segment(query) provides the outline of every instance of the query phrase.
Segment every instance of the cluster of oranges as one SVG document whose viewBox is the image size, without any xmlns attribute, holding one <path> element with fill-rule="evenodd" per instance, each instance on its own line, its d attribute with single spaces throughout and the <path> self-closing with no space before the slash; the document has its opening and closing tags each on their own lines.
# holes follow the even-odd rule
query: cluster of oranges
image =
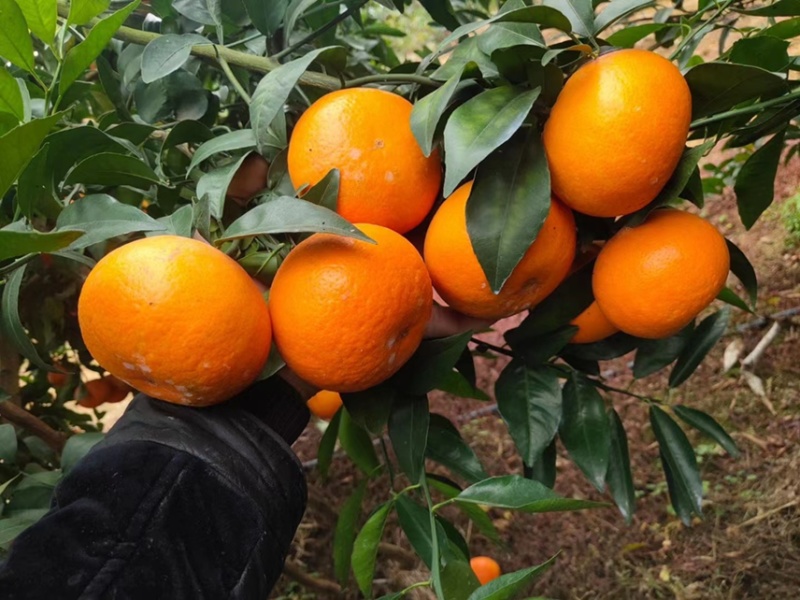
<svg viewBox="0 0 800 600">
<path fill-rule="evenodd" d="M 102 259 L 87 278 L 79 303 L 79 317 L 85 343 L 101 366 L 138 389 L 165 400 L 194 405 L 212 404 L 229 398 L 259 376 L 274 342 L 282 358 L 298 376 L 321 389 L 349 393 L 370 388 L 394 374 L 418 347 L 431 314 L 434 288 L 445 302 L 462 313 L 490 321 L 531 309 L 557 288 L 574 266 L 577 241 L 574 211 L 597 217 L 619 217 L 643 208 L 657 196 L 680 160 L 690 123 L 692 97 L 678 68 L 658 55 L 643 50 L 620 50 L 589 61 L 566 82 L 547 121 L 542 135 L 551 173 L 553 198 L 545 224 L 499 293 L 493 293 L 473 250 L 467 230 L 466 207 L 473 183 L 467 182 L 442 202 L 431 218 L 421 254 L 404 235 L 425 221 L 440 195 L 442 164 L 438 150 L 425 157 L 410 129 L 411 103 L 394 93 L 368 88 L 345 89 L 322 96 L 301 117 L 293 130 L 288 149 L 288 172 L 297 190 L 317 183 L 334 167 L 341 173 L 337 210 L 375 243 L 329 234 L 314 234 L 297 245 L 279 267 L 266 302 L 261 290 L 234 260 L 204 242 L 171 236 L 151 237 L 122 246 Z M 579 327 L 574 343 L 593 342 L 619 330 L 650 339 L 675 334 L 705 308 L 722 289 L 730 266 L 725 240 L 709 223 L 689 213 L 668 209 L 655 211 L 638 227 L 624 227 L 600 248 L 593 271 L 594 303 L 572 322 Z M 246 204 L 247 197 L 264 187 L 265 162 L 253 159 L 261 183 L 254 188 L 238 177 L 230 196 Z"/>
<path fill-rule="evenodd" d="M 78 386 L 75 400 L 78 405 L 87 408 L 96 408 L 104 404 L 121 402 L 129 395 L 133 388 L 113 375 L 104 375 L 98 378 L 87 381 Z M 62 370 L 47 373 L 47 382 L 58 391 L 68 385 L 72 376 Z"/>
</svg>

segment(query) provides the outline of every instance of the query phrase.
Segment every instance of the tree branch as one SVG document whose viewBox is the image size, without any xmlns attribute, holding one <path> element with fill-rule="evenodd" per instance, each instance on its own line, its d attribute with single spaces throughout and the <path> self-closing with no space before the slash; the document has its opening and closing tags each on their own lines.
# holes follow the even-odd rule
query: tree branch
<svg viewBox="0 0 800 600">
<path fill-rule="evenodd" d="M 40 419 L 23 408 L 15 404 L 10 399 L 0 403 L 0 415 L 8 421 L 25 429 L 43 440 L 49 446 L 57 452 L 61 452 L 68 438 L 67 434 L 55 430 Z"/>
</svg>

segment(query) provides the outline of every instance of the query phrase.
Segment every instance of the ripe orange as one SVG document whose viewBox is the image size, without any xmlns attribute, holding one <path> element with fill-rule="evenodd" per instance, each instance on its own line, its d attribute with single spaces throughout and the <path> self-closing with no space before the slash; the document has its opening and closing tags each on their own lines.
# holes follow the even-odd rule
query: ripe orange
<svg viewBox="0 0 800 600">
<path fill-rule="evenodd" d="M 293 249 L 277 271 L 270 293 L 270 310 L 277 347 L 289 367 L 304 380 L 322 389 L 343 392 L 359 391 L 374 386 L 394 374 L 410 357 L 419 345 L 432 310 L 432 290 L 429 276 L 421 257 L 411 243 L 394 231 L 378 225 L 360 224 L 358 228 L 377 244 L 328 234 L 315 234 Z"/>
<path fill-rule="evenodd" d="M 259 374 L 268 356 L 271 343 L 271 331 L 268 307 L 257 286 L 236 262 L 211 246 L 196 240 L 175 236 L 158 236 L 142 239 L 122 246 L 100 260 L 86 279 L 79 299 L 78 316 L 84 342 L 95 359 L 108 371 L 139 390 L 157 398 L 175 403 L 202 406 L 226 400 L 249 385 Z"/>
<path fill-rule="evenodd" d="M 317 417 L 324 420 L 330 420 L 336 413 L 343 404 L 340 394 L 336 392 L 325 390 L 321 390 L 307 401 L 308 409 Z"/>
<path fill-rule="evenodd" d="M 127 397 L 129 390 L 121 386 L 121 382 L 112 376 L 105 376 L 97 379 L 89 381 L 84 384 L 85 394 L 77 399 L 78 404 L 86 408 L 95 408 L 105 403 L 114 403 L 122 401 Z"/>
<path fill-rule="evenodd" d="M 729 255 L 725 239 L 711 224 L 696 215 L 672 209 L 655 210 L 639 227 L 621 229 L 604 247 L 595 263 L 592 285 L 596 301 L 607 318 L 621 330 L 632 335 L 653 339 L 667 337 L 676 333 L 689 323 L 698 313 L 711 303 L 724 286 L 729 269 Z"/>
<path fill-rule="evenodd" d="M 571 343 L 582 344 L 597 342 L 619 331 L 604 315 L 595 300 L 581 313 L 570 322 L 570 325 L 577 326 L 579 329 L 570 341 Z"/>
<path fill-rule="evenodd" d="M 227 190 L 227 196 L 239 204 L 243 206 L 254 196 L 266 188 L 269 164 L 261 155 L 253 153 L 246 157 L 234 175 Z"/>
<path fill-rule="evenodd" d="M 470 561 L 470 566 L 477 577 L 481 585 L 483 585 L 499 577 L 502 573 L 500 566 L 494 559 L 486 556 L 475 556 Z"/>
<path fill-rule="evenodd" d="M 647 50 L 627 49 L 605 54 L 581 67 L 567 82 L 558 97 L 544 128 L 544 143 L 550 168 L 553 193 L 575 210 L 592 216 L 611 217 L 634 212 L 654 199 L 672 174 L 683 152 L 691 118 L 691 98 L 688 86 L 678 68 L 666 59 Z"/>
<path fill-rule="evenodd" d="M 497 319 L 518 313 L 538 303 L 554 290 L 569 272 L 575 254 L 576 236 L 574 219 L 570 210 L 554 198 L 548 216 L 539 234 L 498 294 L 493 293 L 474 252 L 467 232 L 466 205 L 473 184 L 469 182 L 457 189 L 440 207 L 432 219 L 425 238 L 424 255 L 435 289 L 450 306 L 469 316 L 488 319 Z"/>
<path fill-rule="evenodd" d="M 340 171 L 340 185 L 337 212 L 350 221 L 378 224 L 404 234 L 420 224 L 432 207 L 438 193 L 441 180 L 441 162 L 437 151 L 425 158 L 411 130 L 410 123 L 412 104 L 396 94 L 376 89 L 352 88 L 327 94 L 315 102 L 299 119 L 292 133 L 288 149 L 288 169 L 294 187 L 317 184 L 333 167 Z"/>
</svg>

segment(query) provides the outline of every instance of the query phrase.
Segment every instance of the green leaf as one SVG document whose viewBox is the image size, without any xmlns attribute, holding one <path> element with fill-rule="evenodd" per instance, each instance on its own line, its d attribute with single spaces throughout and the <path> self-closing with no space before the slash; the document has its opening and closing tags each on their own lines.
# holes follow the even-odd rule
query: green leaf
<svg viewBox="0 0 800 600">
<path fill-rule="evenodd" d="M 742 250 L 730 240 L 726 239 L 726 243 L 729 251 L 730 257 L 731 271 L 741 282 L 748 294 L 751 305 L 755 306 L 757 301 L 758 285 L 756 273 L 752 265 Z"/>
<path fill-rule="evenodd" d="M 444 85 L 416 102 L 412 110 L 410 123 L 412 131 L 425 156 L 430 156 L 433 150 L 433 142 L 437 127 L 460 81 L 461 75 L 460 71 L 449 78 Z"/>
<path fill-rule="evenodd" d="M 84 25 L 102 13 L 108 10 L 110 4 L 110 0 L 72 0 L 70 3 L 70 8 L 68 16 L 68 24 Z"/>
<path fill-rule="evenodd" d="M 627 437 L 623 424 L 617 412 L 612 407 L 608 413 L 608 417 L 610 433 L 610 448 L 608 469 L 606 475 L 606 480 L 613 498 L 620 511 L 627 523 L 631 523 L 635 507 L 635 491 L 632 477 L 630 459 L 628 448 Z"/>
<path fill-rule="evenodd" d="M 203 174 L 198 181 L 196 193 L 199 198 L 207 198 L 211 216 L 219 221 L 222 217 L 228 189 L 235 175 L 248 155 L 244 154 L 236 160 L 222 167 L 217 168 Z"/>
<path fill-rule="evenodd" d="M 712 62 L 698 65 L 690 69 L 685 76 L 692 95 L 692 118 L 696 119 L 725 111 L 741 103 L 763 97 L 772 97 L 787 91 L 786 82 L 779 76 L 757 67 L 730 63 Z"/>
<path fill-rule="evenodd" d="M 790 39 L 800 35 L 800 18 L 791 18 L 779 22 L 774 25 L 758 31 L 759 32 L 755 35 L 775 37 L 781 39 Z"/>
<path fill-rule="evenodd" d="M 336 579 L 343 587 L 347 585 L 356 533 L 356 527 L 361 513 L 364 496 L 368 479 L 363 479 L 344 503 L 339 513 L 333 539 L 333 551 L 334 571 Z"/>
<path fill-rule="evenodd" d="M 388 422 L 398 391 L 390 385 L 380 385 L 360 392 L 340 394 L 350 416 L 354 422 L 374 435 L 381 435 Z"/>
<path fill-rule="evenodd" d="M 438 388 L 440 384 L 454 368 L 466 347 L 472 335 L 472 330 L 464 333 L 442 338 L 423 340 L 415 353 L 391 380 L 398 388 L 411 395 L 425 394 L 430 391 Z"/>
<path fill-rule="evenodd" d="M 469 503 L 534 513 L 544 512 L 567 511 L 606 507 L 606 504 L 571 498 L 565 498 L 539 482 L 515 475 L 493 477 L 477 483 L 461 492 L 457 498 L 458 503 Z"/>
<path fill-rule="evenodd" d="M 557 555 L 540 565 L 505 574 L 489 582 L 478 589 L 469 596 L 468 600 L 510 600 L 515 597 L 529 586 L 531 582 L 542 574 L 554 564 Z"/>
<path fill-rule="evenodd" d="M 49 155 L 50 143 L 45 143 L 34 157 L 27 165 L 18 178 L 17 197 L 18 206 L 22 213 L 30 220 L 34 219 L 34 214 L 39 212 L 51 219 L 56 218 L 62 209 L 61 204 L 55 199 L 52 172 L 49 166 Z"/>
<path fill-rule="evenodd" d="M 499 411 L 504 420 L 525 464 L 533 465 L 556 434 L 562 414 L 562 397 L 561 388 L 556 374 L 550 369 L 529 367 L 518 360 L 512 360 L 499 377 L 494 388 Z"/>
<path fill-rule="evenodd" d="M 35 523 L 47 513 L 49 509 L 37 509 L 33 510 L 21 511 L 8 518 L 0 519 L 0 547 L 7 550 L 15 538 L 26 529 Z"/>
<path fill-rule="evenodd" d="M 17 126 L 0 137 L 0 154 L 3 158 L 0 162 L 0 198 L 2 198 L 29 162 L 37 153 L 42 142 L 52 128 L 61 117 L 63 113 L 59 113 L 46 118 L 35 119 L 30 122 Z"/>
<path fill-rule="evenodd" d="M 730 316 L 730 309 L 726 307 L 705 318 L 696 328 L 687 342 L 685 347 L 679 356 L 669 378 L 669 387 L 676 387 L 685 381 L 693 372 L 724 333 L 727 327 Z"/>
<path fill-rule="evenodd" d="M 426 451 L 427 457 L 444 466 L 455 474 L 472 483 L 480 481 L 488 477 L 479 459 L 475 453 L 463 439 L 458 430 L 447 418 L 437 414 L 431 414 L 430 417 Z"/>
<path fill-rule="evenodd" d="M 363 429 L 353 422 L 346 409 L 340 410 L 341 414 L 339 429 L 339 438 L 342 448 L 353 461 L 365 474 L 369 476 L 380 466 L 369 434 Z"/>
<path fill-rule="evenodd" d="M 756 16 L 776 17 L 783 16 L 795 16 L 800 15 L 800 0 L 779 0 L 768 5 L 748 10 L 740 9 L 736 9 L 737 11 L 747 15 Z"/>
<path fill-rule="evenodd" d="M 13 464 L 15 460 L 18 446 L 16 432 L 14 426 L 8 423 L 0 424 L 0 460 L 5 465 Z M 3 492 L 0 489 L 0 494 Z"/>
<path fill-rule="evenodd" d="M 232 131 L 207 141 L 197 148 L 193 156 L 187 171 L 190 172 L 198 165 L 205 160 L 216 154 L 244 149 L 250 150 L 256 147 L 256 141 L 254 133 L 252 129 L 241 129 Z"/>
<path fill-rule="evenodd" d="M 339 433 L 341 417 L 344 411 L 339 410 L 334 416 L 329 423 L 320 441 L 317 455 L 318 463 L 318 468 L 323 478 L 326 478 L 331 464 L 337 438 Z"/>
<path fill-rule="evenodd" d="M 526 136 L 516 138 L 493 153 L 479 166 L 466 208 L 467 229 L 474 252 L 493 291 L 497 294 L 536 238 L 549 213 L 551 202 L 549 170 L 540 134 L 533 128 Z"/>
<path fill-rule="evenodd" d="M 498 77 L 498 71 L 496 66 L 486 54 L 479 49 L 479 38 L 473 37 L 464 40 L 456 46 L 445 63 L 430 75 L 433 80 L 445 81 L 455 76 L 464 74 L 468 77 L 474 77 L 480 75 L 485 79 L 492 79 Z"/>
<path fill-rule="evenodd" d="M 323 207 L 333 211 L 337 210 L 340 181 L 340 173 L 338 169 L 331 169 L 317 184 L 312 187 L 302 196 L 304 200 Z"/>
<path fill-rule="evenodd" d="M 190 57 L 193 46 L 206 45 L 211 44 L 210 40 L 200 35 L 187 33 L 189 34 L 167 34 L 159 36 L 147 44 L 141 56 L 141 79 L 146 83 L 150 83 L 168 75 L 182 67 Z"/>
<path fill-rule="evenodd" d="M 109 187 L 121 185 L 125 185 L 147 190 L 153 185 L 160 182 L 158 175 L 145 163 L 140 158 L 107 152 L 92 155 L 77 164 L 67 177 L 66 182 L 69 185 L 80 183 L 88 185 L 97 185 Z"/>
<path fill-rule="evenodd" d="M 167 234 L 176 235 L 184 237 L 192 237 L 193 206 L 189 205 L 184 205 L 171 214 L 156 220 L 165 227 L 165 231 L 159 231 L 149 232 L 145 235 L 163 235 Z"/>
<path fill-rule="evenodd" d="M 546 0 L 542 3 L 546 6 L 556 9 L 567 17 L 571 23 L 572 29 L 578 35 L 591 38 L 595 34 L 594 14 L 592 0 Z"/>
<path fill-rule="evenodd" d="M 508 86 L 504 86 L 484 91 L 457 108 L 449 118 L 444 130 L 445 163 L 446 169 L 444 188 L 444 196 L 449 196 L 467 175 L 474 168 L 494 150 L 510 139 L 522 124 L 540 93 L 540 88 L 524 91 Z"/>
<path fill-rule="evenodd" d="M 109 195 L 103 194 L 93 194 L 80 199 L 66 207 L 58 217 L 57 226 L 60 231 L 70 231 L 81 230 L 87 233 L 69 247 L 73 250 L 78 250 L 111 238 L 129 234 L 141 232 L 165 230 L 163 225 L 137 208 L 119 202 Z"/>
<path fill-rule="evenodd" d="M 734 440 L 716 420 L 711 416 L 703 411 L 680 405 L 674 405 L 673 410 L 678 417 L 688 424 L 709 437 L 715 441 L 733 457 L 738 459 L 740 452 Z"/>
<path fill-rule="evenodd" d="M 25 111 L 21 91 L 16 79 L 2 66 L 0 66 L 0 112 L 5 112 L 12 115 L 19 121 L 23 121 L 25 117 Z"/>
<path fill-rule="evenodd" d="M 429 425 L 429 412 L 428 399 L 426 395 L 411 395 L 396 399 L 393 405 L 388 424 L 389 434 L 396 457 L 401 469 L 405 472 L 412 484 L 418 483 L 424 474 L 424 463 Z"/>
<path fill-rule="evenodd" d="M 638 346 L 633 367 L 633 374 L 636 379 L 642 378 L 657 372 L 671 363 L 679 356 L 686 346 L 694 331 L 693 321 L 678 333 L 668 338 L 655 340 L 643 339 Z"/>
<path fill-rule="evenodd" d="M 25 231 L 0 230 L 0 261 L 24 255 L 30 253 L 50 253 L 65 248 L 83 235 L 83 231 L 63 231 L 41 232 L 33 230 Z"/>
<path fill-rule="evenodd" d="M 754 314 L 753 312 L 746 302 L 737 294 L 728 287 L 724 287 L 718 294 L 716 298 L 721 301 L 749 313 Z"/>
<path fill-rule="evenodd" d="M 750 156 L 739 171 L 734 188 L 737 200 L 738 211 L 743 224 L 748 230 L 752 227 L 761 215 L 772 203 L 774 196 L 774 182 L 783 149 L 783 145 L 786 129 L 779 132 Z"/>
<path fill-rule="evenodd" d="M 654 433 L 658 442 L 662 464 L 666 476 L 671 502 L 677 514 L 686 525 L 690 525 L 692 513 L 701 516 L 703 491 L 701 478 L 697 467 L 695 455 L 687 437 L 675 421 L 655 405 L 650 406 L 650 418 Z"/>
<path fill-rule="evenodd" d="M 480 532 L 493 542 L 500 544 L 500 539 L 491 517 L 479 506 L 465 503 L 456 505 L 476 526 Z M 455 498 L 460 493 L 460 489 L 429 475 L 427 479 L 428 485 L 441 493 L 448 499 Z M 479 479 L 489 478 L 487 474 Z"/>
<path fill-rule="evenodd" d="M 68 127 L 52 133 L 45 140 L 49 144 L 48 159 L 49 168 L 52 172 L 52 177 L 55 184 L 60 184 L 70 169 L 79 162 L 95 154 L 103 152 L 111 152 L 119 154 L 131 154 L 130 145 L 123 141 L 112 137 L 106 133 L 92 126 Z"/>
<path fill-rule="evenodd" d="M 72 83 L 77 80 L 100 54 L 129 15 L 138 7 L 140 0 L 134 1 L 100 21 L 92 27 L 84 41 L 71 48 L 65 55 L 59 86 L 59 95 L 63 96 Z"/>
<path fill-rule="evenodd" d="M 787 51 L 791 42 L 770 36 L 757 36 L 739 40 L 734 43 L 730 50 L 729 61 L 735 63 L 755 66 L 772 72 L 785 71 L 791 65 L 791 60 Z"/>
<path fill-rule="evenodd" d="M 654 4 L 654 0 L 614 0 L 604 5 L 606 7 L 594 18 L 594 33 L 598 34 L 611 25 L 628 15 L 643 8 Z"/>
<path fill-rule="evenodd" d="M 363 595 L 368 598 L 372 596 L 372 587 L 379 542 L 382 536 L 387 517 L 394 504 L 391 500 L 378 508 L 367 521 L 355 539 L 352 557 L 352 564 L 353 572 L 359 588 Z"/>
<path fill-rule="evenodd" d="M 526 22 L 537 23 L 543 29 L 550 28 L 554 28 L 566 33 L 570 33 L 573 30 L 570 21 L 563 12 L 552 6 L 542 5 L 544 6 L 528 6 L 500 13 L 488 21 L 493 22 Z"/>
<path fill-rule="evenodd" d="M 33 34 L 47 44 L 52 45 L 54 40 L 56 30 L 57 18 L 57 0 L 17 0 L 17 3 L 23 14 L 29 28 Z"/>
<path fill-rule="evenodd" d="M 217 240 L 217 244 L 234 239 L 259 235 L 281 233 L 302 233 L 325 232 L 350 237 L 370 243 L 375 243 L 346 220 L 330 210 L 303 200 L 286 196 L 277 196 L 250 210 L 227 228 L 223 237 Z"/>
<path fill-rule="evenodd" d="M 399 495 L 397 499 L 396 507 L 399 523 L 414 550 L 428 568 L 432 570 L 432 541 L 429 511 L 404 495 Z"/>
<path fill-rule="evenodd" d="M 289 0 L 272 0 L 265 2 L 262 0 L 243 0 L 245 8 L 254 26 L 262 33 L 269 36 L 279 29 L 283 21 L 290 3 Z"/>
<path fill-rule="evenodd" d="M 24 15 L 19 6 L 15 0 L 0 0 L 0 22 L 2 26 L 0 30 L 0 54 L 4 59 L 29 72 L 34 73 L 35 65 L 34 61 L 33 46 Z"/>
<path fill-rule="evenodd" d="M 162 145 L 161 151 L 162 155 L 166 149 L 187 143 L 202 143 L 214 139 L 214 134 L 206 125 L 198 121 L 188 120 L 184 120 L 176 124 L 168 133 Z M 200 148 L 198 147 L 193 156 L 195 157 Z M 254 146 L 254 143 L 249 146 Z M 225 136 L 218 136 L 221 138 Z"/>
<path fill-rule="evenodd" d="M 460 24 L 454 15 L 453 8 L 449 0 L 420 0 L 420 3 L 435 21 L 446 29 L 451 30 L 458 28 Z"/>
<path fill-rule="evenodd" d="M 573 371 L 563 389 L 562 419 L 559 429 L 559 436 L 572 459 L 598 491 L 603 491 L 609 462 L 610 444 L 610 432 L 603 399 L 595 387 L 583 376 Z"/>
<path fill-rule="evenodd" d="M 50 370 L 51 368 L 39 355 L 35 347 L 29 338 L 22 324 L 19 313 L 19 295 L 26 267 L 23 265 L 10 275 L 3 286 L 2 297 L 0 304 L 0 331 L 3 335 L 14 348 L 34 365 L 42 369 Z"/>
<path fill-rule="evenodd" d="M 583 360 L 589 360 L 593 361 L 602 360 L 610 360 L 622 356 L 635 349 L 641 341 L 637 338 L 620 332 L 602 340 L 591 344 L 570 345 L 563 351 L 562 356 L 574 357 Z"/>
<path fill-rule="evenodd" d="M 340 48 L 330 46 L 309 52 L 300 58 L 289 62 L 272 71 L 262 78 L 253 94 L 250 106 L 250 120 L 259 148 L 269 137 L 268 131 L 273 121 L 283 107 L 297 82 L 310 65 L 322 54 L 340 50 Z"/>
<path fill-rule="evenodd" d="M 633 48 L 635 44 L 649 35 L 651 35 L 671 26 L 665 23 L 649 23 L 641 25 L 636 25 L 622 28 L 612 34 L 606 38 L 607 43 L 619 48 Z"/>
<path fill-rule="evenodd" d="M 71 436 L 67 441 L 61 455 L 61 467 L 65 474 L 69 472 L 92 448 L 96 444 L 104 439 L 105 434 L 100 432 L 91 432 Z"/>
<path fill-rule="evenodd" d="M 497 50 L 526 46 L 531 46 L 544 49 L 546 45 L 538 26 L 534 23 L 501 22 L 490 25 L 486 31 L 482 32 L 478 38 L 478 46 L 481 51 L 490 56 Z"/>
<path fill-rule="evenodd" d="M 437 389 L 457 397 L 477 399 L 483 401 L 488 401 L 489 397 L 482 391 L 478 389 L 472 384 L 456 369 L 447 373 L 437 387 Z"/>
<path fill-rule="evenodd" d="M 557 473 L 556 462 L 557 456 L 556 439 L 554 438 L 544 451 L 540 457 L 534 464 L 530 466 L 529 472 L 524 473 L 526 477 L 533 479 L 543 484 L 549 488 L 553 489 L 555 484 Z"/>
<path fill-rule="evenodd" d="M 297 22 L 309 8 L 318 2 L 318 0 L 293 0 L 287 8 L 284 24 L 284 33 L 285 39 L 290 39 L 295 29 L 295 25 Z M 391 9 L 393 7 L 387 7 Z"/>
</svg>

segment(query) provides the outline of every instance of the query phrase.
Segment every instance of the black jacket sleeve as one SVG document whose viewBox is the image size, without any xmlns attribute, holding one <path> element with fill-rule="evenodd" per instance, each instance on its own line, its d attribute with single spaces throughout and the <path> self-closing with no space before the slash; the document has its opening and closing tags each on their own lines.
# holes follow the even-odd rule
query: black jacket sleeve
<svg viewBox="0 0 800 600">
<path fill-rule="evenodd" d="M 290 388 L 275 378 L 253 387 L 234 401 L 210 408 L 192 409 L 138 396 L 107 436 L 57 485 L 50 513 L 15 539 L 8 558 L 0 568 L 0 598 L 7 600 L 178 599 L 265 599 L 280 574 L 288 547 L 305 509 L 306 488 L 301 465 L 289 447 L 308 421 L 308 412 Z"/>
</svg>

